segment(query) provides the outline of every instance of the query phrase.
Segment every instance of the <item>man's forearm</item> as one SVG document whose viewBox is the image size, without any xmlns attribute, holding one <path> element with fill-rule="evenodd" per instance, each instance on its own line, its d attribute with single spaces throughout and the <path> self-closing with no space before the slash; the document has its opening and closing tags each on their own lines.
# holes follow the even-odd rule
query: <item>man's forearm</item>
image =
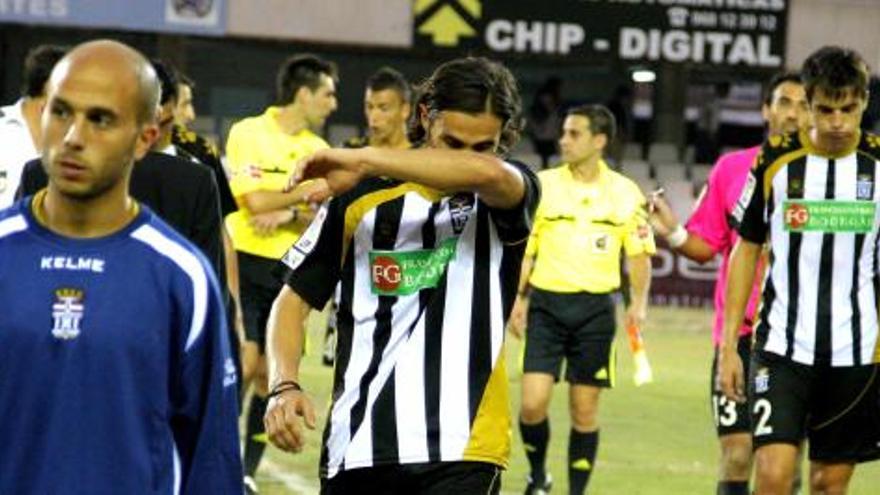
<svg viewBox="0 0 880 495">
<path fill-rule="evenodd" d="M 302 298 L 285 285 L 280 292 L 272 306 L 267 325 L 267 352 L 269 379 L 270 388 L 282 381 L 289 380 L 298 381 L 298 375 L 300 359 L 302 355 L 305 320 L 311 308 Z"/>
<path fill-rule="evenodd" d="M 518 294 L 525 296 L 527 292 L 528 288 L 528 283 L 532 270 L 534 262 L 534 257 L 527 255 L 523 257 L 521 268 L 521 271 L 519 279 L 518 288 Z"/>
<path fill-rule="evenodd" d="M 241 311 L 240 298 L 240 284 L 237 254 L 235 250 L 230 236 L 224 224 L 221 228 L 226 270 L 226 280 L 228 289 L 233 301 L 236 317 L 240 317 L 239 312 Z M 233 322 L 229 322 L 238 334 L 240 329 Z M 244 335 L 239 334 L 240 343 L 244 341 Z"/>
<path fill-rule="evenodd" d="M 294 222 L 296 223 L 304 229 L 309 226 L 316 215 L 315 211 L 309 208 L 310 209 L 298 209 Z"/>
<path fill-rule="evenodd" d="M 705 263 L 712 260 L 716 254 L 713 250 L 701 237 L 689 232 L 687 235 L 686 241 L 681 245 L 673 249 L 688 258 L 699 263 Z"/>
<path fill-rule="evenodd" d="M 513 208 L 521 202 L 524 192 L 524 185 L 520 173 L 495 156 L 468 151 L 437 149 L 399 150 L 372 148 L 364 148 L 362 153 L 366 174 L 374 176 L 385 176 L 418 183 L 432 188 L 450 192 L 459 191 L 473 191 L 479 194 L 482 200 L 491 206 L 499 208 Z"/>
<path fill-rule="evenodd" d="M 761 245 L 740 239 L 733 248 L 730 257 L 730 262 L 728 268 L 724 310 L 724 320 L 723 333 L 721 345 L 723 349 L 732 349 L 735 353 L 739 331 L 743 323 L 746 309 L 753 285 L 755 272 L 758 260 L 761 253 Z"/>
<path fill-rule="evenodd" d="M 264 190 L 257 190 L 244 194 L 241 198 L 241 204 L 252 214 L 256 214 L 263 213 L 275 210 L 285 209 L 305 201 L 310 187 L 309 183 L 305 183 L 298 186 L 289 192 L 285 192 Z"/>
<path fill-rule="evenodd" d="M 650 256 L 645 254 L 627 257 L 627 264 L 629 276 L 631 297 L 631 304 L 643 310 L 647 308 L 649 290 L 650 286 L 652 270 Z"/>
</svg>

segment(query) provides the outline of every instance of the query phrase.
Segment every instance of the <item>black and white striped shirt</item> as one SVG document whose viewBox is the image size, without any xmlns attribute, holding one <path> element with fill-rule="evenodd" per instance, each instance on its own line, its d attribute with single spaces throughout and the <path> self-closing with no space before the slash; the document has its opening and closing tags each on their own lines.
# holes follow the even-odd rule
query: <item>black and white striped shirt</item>
<svg viewBox="0 0 880 495">
<path fill-rule="evenodd" d="M 337 319 L 338 339 L 332 406 L 324 437 L 320 475 L 331 478 L 342 470 L 381 465 L 470 460 L 506 466 L 510 447 L 510 422 L 503 341 L 506 321 L 515 297 L 522 256 L 540 194 L 536 176 L 524 166 L 516 165 L 524 178 L 526 192 L 521 206 L 505 211 L 490 208 L 471 192 L 446 196 L 417 184 L 373 178 L 322 207 L 309 229 L 282 259 L 286 283 L 312 307 L 322 308 L 340 281 L 341 289 Z"/>
<path fill-rule="evenodd" d="M 756 331 L 756 347 L 808 365 L 855 366 L 874 363 L 878 331 L 878 217 L 877 213 L 880 143 L 875 135 L 862 135 L 857 148 L 833 157 L 820 156 L 813 148 L 807 136 L 802 134 L 771 138 L 764 146 L 746 184 L 734 215 L 739 222 L 738 231 L 743 238 L 754 243 L 770 242 L 770 261 L 764 284 L 763 299 Z"/>
</svg>

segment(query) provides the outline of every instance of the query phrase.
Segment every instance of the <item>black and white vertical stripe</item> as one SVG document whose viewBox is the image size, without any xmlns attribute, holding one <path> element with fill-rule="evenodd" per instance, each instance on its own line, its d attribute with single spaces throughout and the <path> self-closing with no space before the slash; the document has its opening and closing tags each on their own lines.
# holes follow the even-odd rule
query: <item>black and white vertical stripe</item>
<svg viewBox="0 0 880 495">
<path fill-rule="evenodd" d="M 878 202 L 878 161 L 866 154 L 854 153 L 842 158 L 832 159 L 811 155 L 798 158 L 778 169 L 772 179 L 771 195 L 767 207 L 770 223 L 771 258 L 765 286 L 761 322 L 757 329 L 757 342 L 760 348 L 809 365 L 853 366 L 872 363 L 877 337 L 878 219 L 871 233 L 837 232 L 786 232 L 782 202 L 788 199 L 853 201 L 859 199 Z M 858 180 L 872 182 L 871 198 L 858 198 L 857 187 Z"/>
</svg>

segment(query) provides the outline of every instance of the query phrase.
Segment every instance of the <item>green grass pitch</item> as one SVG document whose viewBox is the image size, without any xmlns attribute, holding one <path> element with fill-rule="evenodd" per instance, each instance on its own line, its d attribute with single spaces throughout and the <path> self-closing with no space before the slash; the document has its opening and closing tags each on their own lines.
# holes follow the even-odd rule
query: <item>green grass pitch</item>
<svg viewBox="0 0 880 495">
<path fill-rule="evenodd" d="M 637 388 L 632 384 L 632 361 L 624 332 L 618 332 L 617 386 L 603 394 L 600 409 L 601 440 L 597 462 L 589 490 L 590 495 L 707 495 L 715 493 L 718 451 L 707 393 L 712 350 L 709 333 L 712 315 L 708 310 L 652 307 L 649 313 L 644 335 L 655 378 L 654 383 Z M 302 454 L 291 455 L 269 447 L 258 477 L 262 495 L 317 494 L 317 467 L 320 443 L 320 431 L 309 432 L 309 445 Z M 569 427 L 566 384 L 556 385 L 551 408 L 551 441 L 548 454 L 548 464 L 554 479 L 554 493 L 567 493 L 566 478 L 567 439 Z M 320 346 L 323 336 L 323 319 L 316 315 L 310 321 L 310 351 L 303 364 L 301 379 L 320 411 L 319 425 L 323 427 L 331 383 L 331 370 L 320 363 Z M 520 494 L 524 489 L 527 464 L 514 419 L 511 465 L 502 478 L 502 494 Z M 880 492 L 880 462 L 859 465 L 851 485 L 850 495 L 875 495 Z M 512 412 L 516 419 L 520 394 L 518 364 L 520 342 L 508 336 L 507 346 Z"/>
</svg>

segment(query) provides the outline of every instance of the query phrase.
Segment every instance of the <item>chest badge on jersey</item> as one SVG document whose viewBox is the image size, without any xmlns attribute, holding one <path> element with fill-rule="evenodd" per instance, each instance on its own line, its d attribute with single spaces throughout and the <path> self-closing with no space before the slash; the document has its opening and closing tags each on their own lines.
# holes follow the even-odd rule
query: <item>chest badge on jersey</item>
<svg viewBox="0 0 880 495">
<path fill-rule="evenodd" d="M 474 208 L 474 198 L 472 194 L 460 193 L 450 198 L 448 203 L 453 231 L 457 235 L 462 233 L 469 219 Z"/>
<path fill-rule="evenodd" d="M 609 237 L 607 233 L 597 233 L 592 236 L 591 248 L 594 253 L 601 254 L 606 254 L 609 250 Z"/>
<path fill-rule="evenodd" d="M 857 177 L 856 199 L 861 200 L 869 200 L 873 198 L 874 188 L 872 177 L 867 174 L 862 174 Z"/>
<path fill-rule="evenodd" d="M 82 319 L 84 315 L 84 293 L 81 289 L 67 288 L 60 288 L 55 291 L 55 300 L 52 306 L 52 314 L 53 322 L 52 335 L 59 340 L 70 340 L 78 337 L 81 331 L 80 327 Z"/>
<path fill-rule="evenodd" d="M 802 180 L 797 178 L 793 178 L 788 181 L 787 196 L 790 198 L 802 198 L 804 195 L 804 185 Z"/>
</svg>

